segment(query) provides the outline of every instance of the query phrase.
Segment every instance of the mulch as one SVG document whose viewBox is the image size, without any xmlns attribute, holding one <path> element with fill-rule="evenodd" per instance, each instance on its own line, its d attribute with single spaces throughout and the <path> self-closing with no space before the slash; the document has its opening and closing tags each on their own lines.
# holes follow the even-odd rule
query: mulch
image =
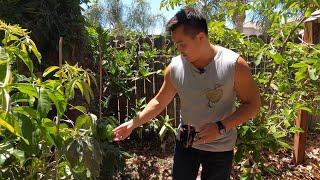
<svg viewBox="0 0 320 180">
<path fill-rule="evenodd" d="M 144 142 L 142 141 L 134 144 L 133 141 L 127 140 L 121 144 L 124 150 L 131 154 L 131 157 L 126 160 L 126 166 L 124 171 L 117 174 L 116 179 L 134 179 L 157 180 L 168 180 L 172 179 L 171 176 L 172 160 L 174 141 L 167 143 L 165 147 L 160 145 L 154 145 L 150 142 Z M 274 154 L 266 154 L 264 155 L 267 160 L 266 166 L 267 165 L 275 169 L 275 173 L 271 174 L 270 173 L 262 175 L 264 179 L 290 179 L 316 180 L 320 180 L 320 132 L 309 132 L 308 137 L 308 142 L 305 161 L 301 165 L 296 165 L 292 162 L 293 156 L 293 150 L 282 149 L 278 152 Z M 234 165 L 231 179 L 236 180 L 240 179 L 240 165 Z M 196 178 L 200 180 L 200 177 Z"/>
</svg>

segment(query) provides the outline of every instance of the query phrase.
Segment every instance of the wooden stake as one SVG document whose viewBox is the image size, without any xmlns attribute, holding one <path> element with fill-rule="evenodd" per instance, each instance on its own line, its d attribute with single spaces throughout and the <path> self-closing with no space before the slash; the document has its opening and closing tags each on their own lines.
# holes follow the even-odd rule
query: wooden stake
<svg viewBox="0 0 320 180">
<path fill-rule="evenodd" d="M 296 127 L 302 128 L 301 129 L 305 132 L 300 132 L 295 134 L 294 137 L 294 163 L 297 164 L 301 164 L 304 160 L 305 156 L 306 142 L 307 142 L 308 120 L 309 116 L 307 111 L 303 110 L 301 110 L 297 113 L 299 113 L 298 117 L 296 120 Z"/>
<path fill-rule="evenodd" d="M 305 132 L 297 133 L 294 136 L 294 158 L 293 160 L 295 164 L 300 164 L 304 161 L 305 157 L 305 153 L 307 141 L 308 124 L 308 120 L 310 116 L 308 112 L 303 110 L 301 110 L 297 113 L 299 113 L 298 118 L 295 123 L 297 128 L 298 127 L 300 128 Z M 319 34 L 320 30 L 320 26 L 319 22 L 317 18 L 311 17 L 306 20 L 304 24 L 304 36 L 303 40 L 307 43 L 311 44 L 315 44 L 320 42 L 320 36 Z"/>
<path fill-rule="evenodd" d="M 101 42 L 99 42 L 99 120 L 103 119 L 102 118 L 102 60 L 103 56 L 102 55 L 102 51 Z"/>
<path fill-rule="evenodd" d="M 63 37 L 60 37 L 59 42 L 59 68 L 61 71 L 62 67 L 62 60 L 63 54 L 62 50 L 63 44 Z M 56 170 L 56 179 L 60 179 L 59 176 L 58 163 L 59 165 L 59 151 L 58 147 L 56 147 L 55 152 Z M 56 131 L 57 135 L 59 135 L 60 123 L 60 119 L 59 115 L 57 115 L 56 124 Z M 62 79 L 61 74 L 59 78 L 60 80 Z"/>
</svg>

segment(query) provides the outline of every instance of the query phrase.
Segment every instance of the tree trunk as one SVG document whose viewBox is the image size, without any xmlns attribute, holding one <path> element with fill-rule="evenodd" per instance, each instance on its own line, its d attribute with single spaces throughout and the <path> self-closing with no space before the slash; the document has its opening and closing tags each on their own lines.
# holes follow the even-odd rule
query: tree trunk
<svg viewBox="0 0 320 180">
<path fill-rule="evenodd" d="M 242 7 L 247 3 L 247 0 L 237 0 L 237 7 L 240 7 L 236 9 L 232 17 L 232 20 L 236 27 L 236 31 L 242 33 L 243 31 L 243 25 L 245 21 L 246 17 L 246 13 L 245 8 Z"/>
</svg>

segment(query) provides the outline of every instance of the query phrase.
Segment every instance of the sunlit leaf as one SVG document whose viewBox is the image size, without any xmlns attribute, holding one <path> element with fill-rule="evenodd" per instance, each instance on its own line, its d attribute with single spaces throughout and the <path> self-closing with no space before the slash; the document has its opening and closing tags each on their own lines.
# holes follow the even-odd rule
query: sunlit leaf
<svg viewBox="0 0 320 180">
<path fill-rule="evenodd" d="M 26 94 L 30 96 L 37 97 L 38 97 L 38 93 L 36 87 L 34 85 L 25 83 L 17 83 L 13 85 L 15 86 L 13 87 L 15 87 L 21 92 Z"/>
<path fill-rule="evenodd" d="M 52 72 L 60 68 L 57 66 L 51 66 L 49 67 L 44 71 L 43 76 L 44 77 L 51 73 Z"/>
<path fill-rule="evenodd" d="M 71 108 L 69 109 L 75 109 L 83 113 L 87 113 L 87 111 L 85 107 L 83 106 L 74 106 Z"/>
<path fill-rule="evenodd" d="M 47 117 L 48 112 L 51 110 L 51 103 L 50 99 L 48 95 L 48 90 L 44 88 L 40 87 L 42 88 L 39 88 L 39 94 L 38 99 L 37 110 L 39 111 L 40 115 L 40 117 Z"/>
<path fill-rule="evenodd" d="M 315 73 L 317 73 L 317 69 L 313 68 L 308 68 L 309 75 L 311 79 L 315 81 L 316 79 L 317 81 L 319 77 L 320 76 Z"/>
<path fill-rule="evenodd" d="M 0 118 L 0 126 L 3 126 L 4 127 L 12 133 L 14 133 L 14 128 L 8 123 L 4 120 L 5 119 Z"/>
<path fill-rule="evenodd" d="M 67 104 L 67 100 L 63 95 L 63 94 L 58 91 L 53 91 L 55 92 L 49 91 L 47 91 L 48 96 L 50 99 L 54 104 L 57 110 L 58 115 L 61 116 L 63 115 L 66 109 Z"/>
<path fill-rule="evenodd" d="M 81 115 L 76 119 L 75 128 L 79 129 L 83 128 L 88 129 L 90 126 L 91 128 L 92 122 L 91 117 L 88 115 L 86 114 L 82 114 L 84 115 Z"/>
</svg>

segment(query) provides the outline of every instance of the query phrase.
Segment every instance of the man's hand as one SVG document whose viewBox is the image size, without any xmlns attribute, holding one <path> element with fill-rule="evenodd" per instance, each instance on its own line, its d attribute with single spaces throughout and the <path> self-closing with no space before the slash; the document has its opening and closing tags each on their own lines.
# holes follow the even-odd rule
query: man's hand
<svg viewBox="0 0 320 180">
<path fill-rule="evenodd" d="M 218 128 L 216 124 L 217 123 L 207 123 L 199 129 L 198 137 L 193 143 L 193 145 L 204 144 L 209 143 L 214 140 L 215 140 L 220 136 Z"/>
<path fill-rule="evenodd" d="M 131 120 L 129 121 L 124 123 L 117 127 L 113 130 L 113 134 L 116 136 L 112 139 L 115 141 L 119 141 L 123 140 L 129 136 L 132 132 L 134 128 L 133 124 L 133 120 Z"/>
</svg>

